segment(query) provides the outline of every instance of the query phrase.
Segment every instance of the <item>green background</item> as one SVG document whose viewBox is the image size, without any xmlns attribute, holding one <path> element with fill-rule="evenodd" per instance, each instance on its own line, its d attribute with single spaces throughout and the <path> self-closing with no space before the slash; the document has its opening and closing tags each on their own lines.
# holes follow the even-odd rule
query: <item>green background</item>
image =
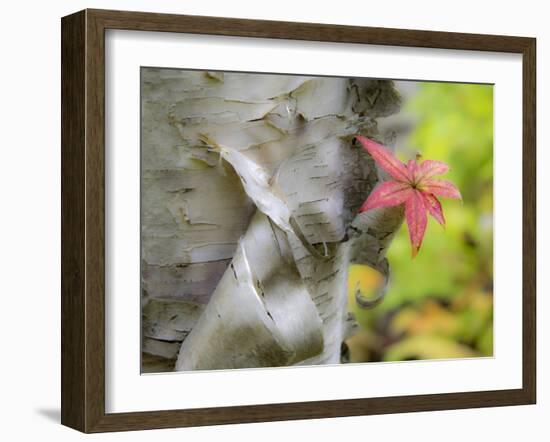
<svg viewBox="0 0 550 442">
<path fill-rule="evenodd" d="M 461 190 L 463 201 L 440 199 L 446 219 L 446 228 L 441 227 L 431 216 L 421 250 L 417 257 L 412 260 L 407 228 L 404 223 L 387 253 L 392 272 L 385 301 L 373 310 L 360 310 L 350 296 L 350 309 L 355 313 L 361 328 L 348 342 L 352 362 L 491 356 L 493 351 L 493 298 L 492 294 L 493 266 L 493 88 L 489 85 L 438 83 L 419 83 L 412 94 L 404 101 L 400 116 L 412 121 L 412 131 L 396 148 L 396 154 L 404 162 L 419 152 L 423 158 L 445 161 L 452 168 L 443 178 L 450 180 Z"/>
</svg>

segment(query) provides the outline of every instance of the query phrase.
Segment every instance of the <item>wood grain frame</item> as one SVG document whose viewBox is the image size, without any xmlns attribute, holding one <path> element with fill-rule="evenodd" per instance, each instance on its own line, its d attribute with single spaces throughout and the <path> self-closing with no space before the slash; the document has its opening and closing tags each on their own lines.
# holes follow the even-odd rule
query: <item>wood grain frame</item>
<svg viewBox="0 0 550 442">
<path fill-rule="evenodd" d="M 62 401 L 61 420 L 63 424 L 84 432 L 98 432 L 315 418 L 527 404 L 536 403 L 536 298 L 536 40 L 532 38 L 331 25 L 99 10 L 84 10 L 62 19 L 62 332 Z M 138 30 L 284 39 L 519 53 L 523 56 L 523 381 L 521 389 L 293 403 L 109 414 L 105 412 L 105 306 L 104 294 L 105 208 L 105 120 L 105 29 Z"/>
</svg>

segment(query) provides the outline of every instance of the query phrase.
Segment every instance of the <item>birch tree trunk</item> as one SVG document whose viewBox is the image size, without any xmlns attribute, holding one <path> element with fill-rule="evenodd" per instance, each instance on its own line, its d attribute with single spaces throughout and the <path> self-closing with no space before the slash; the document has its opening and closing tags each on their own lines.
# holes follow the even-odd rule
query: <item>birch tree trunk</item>
<svg viewBox="0 0 550 442">
<path fill-rule="evenodd" d="M 370 156 L 352 141 L 357 133 L 391 144 L 391 134 L 377 132 L 377 119 L 398 112 L 400 99 L 391 81 L 319 77 L 208 72 L 142 68 L 142 371 L 186 370 L 333 363 L 340 362 L 340 349 L 351 321 L 347 309 L 347 268 L 351 262 L 366 263 L 388 276 L 388 265 L 383 255 L 403 218 L 400 208 L 374 211 L 357 215 L 358 208 L 381 178 Z"/>
</svg>

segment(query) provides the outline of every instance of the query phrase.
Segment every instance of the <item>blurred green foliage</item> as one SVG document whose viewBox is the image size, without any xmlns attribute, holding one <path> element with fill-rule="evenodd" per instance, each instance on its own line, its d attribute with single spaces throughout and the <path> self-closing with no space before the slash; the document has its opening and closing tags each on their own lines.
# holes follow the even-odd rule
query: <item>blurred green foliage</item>
<svg viewBox="0 0 550 442">
<path fill-rule="evenodd" d="M 361 310 L 356 305 L 352 308 L 362 328 L 361 332 L 348 342 L 353 361 L 374 360 L 396 360 L 482 356 L 492 355 L 493 347 L 492 307 L 493 251 L 493 86 L 487 85 L 440 83 L 420 83 L 416 93 L 405 103 L 402 114 L 414 121 L 413 130 L 404 146 L 398 146 L 397 154 L 403 160 L 413 158 L 417 152 L 425 159 L 441 160 L 450 165 L 451 171 L 444 177 L 457 185 L 463 195 L 463 202 L 441 199 L 447 223 L 445 230 L 431 217 L 423 244 L 417 257 L 412 259 L 407 227 L 403 224 L 388 252 L 392 273 L 386 298 L 382 304 L 373 310 Z"/>
</svg>

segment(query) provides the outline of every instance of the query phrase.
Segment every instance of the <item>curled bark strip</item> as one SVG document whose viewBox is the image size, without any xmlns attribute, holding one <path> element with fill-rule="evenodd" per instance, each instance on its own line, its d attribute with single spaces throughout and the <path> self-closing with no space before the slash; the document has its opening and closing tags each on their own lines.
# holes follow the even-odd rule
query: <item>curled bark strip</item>
<svg viewBox="0 0 550 442">
<path fill-rule="evenodd" d="M 385 296 L 389 277 L 389 265 L 385 255 L 388 247 L 395 234 L 403 222 L 404 216 L 404 211 L 402 206 L 377 209 L 359 214 L 349 228 L 350 241 L 352 241 L 350 262 L 364 264 L 368 265 L 378 270 L 384 275 L 386 283 L 378 292 L 374 298 L 367 298 L 358 291 L 355 292 L 355 299 L 359 307 L 366 309 L 374 308 L 382 302 Z"/>
<path fill-rule="evenodd" d="M 261 212 L 257 212 L 239 245 L 230 265 L 223 276 L 203 314 L 181 347 L 176 365 L 176 370 L 201 370 L 279 366 L 295 364 L 321 352 L 323 347 L 322 322 L 306 288 L 296 268 L 284 233 Z"/>
<path fill-rule="evenodd" d="M 384 299 L 386 295 L 387 284 L 389 277 L 388 273 L 389 273 L 387 261 L 385 259 L 381 262 L 385 263 L 386 271 L 382 273 L 384 274 L 385 280 L 384 286 L 380 287 L 374 297 L 370 297 L 368 298 L 364 296 L 357 286 L 354 293 L 355 300 L 358 306 L 363 309 L 371 309 L 379 305 Z"/>
<path fill-rule="evenodd" d="M 327 259 L 328 257 L 320 254 L 307 239 L 301 227 L 296 221 L 295 217 L 292 213 L 287 201 L 287 197 L 272 178 L 268 170 L 253 161 L 235 149 L 221 145 L 206 135 L 201 134 L 200 138 L 206 144 L 220 153 L 220 157 L 226 160 L 234 169 L 237 174 L 240 178 L 246 192 L 256 205 L 259 210 L 268 216 L 282 229 L 287 232 L 295 234 L 310 253 L 322 259 Z"/>
</svg>

